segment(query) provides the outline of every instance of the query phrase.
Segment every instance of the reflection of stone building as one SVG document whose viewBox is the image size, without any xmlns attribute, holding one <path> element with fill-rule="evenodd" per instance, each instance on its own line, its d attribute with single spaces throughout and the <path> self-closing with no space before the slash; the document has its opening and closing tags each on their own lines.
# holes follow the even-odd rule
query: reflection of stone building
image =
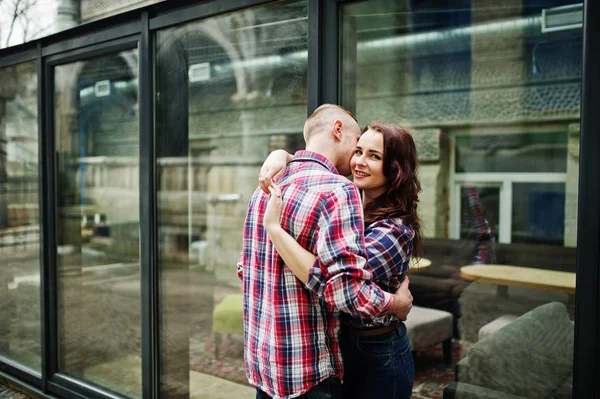
<svg viewBox="0 0 600 399">
<path fill-rule="evenodd" d="M 180 161 L 176 172 L 162 167 L 161 185 L 177 185 L 181 199 L 187 199 L 188 188 L 193 186 L 189 214 L 187 208 L 180 206 L 177 211 L 171 206 L 160 207 L 162 214 L 179 212 L 179 238 L 171 237 L 171 243 L 179 242 L 179 248 L 171 247 L 165 248 L 167 253 L 187 252 L 187 242 L 207 242 L 207 269 L 215 270 L 218 280 L 239 284 L 235 275 L 235 266 L 239 254 L 245 206 L 257 184 L 258 167 L 274 145 L 296 149 L 306 113 L 306 62 L 301 51 L 306 45 L 306 20 L 284 24 L 267 24 L 273 17 L 266 9 L 263 13 L 251 11 L 188 25 L 158 36 L 158 60 L 173 58 L 169 53 L 174 46 L 191 50 L 186 64 L 189 71 L 189 81 L 183 88 L 188 91 L 187 102 L 181 103 L 189 112 L 188 135 L 189 154 L 182 154 L 170 161 L 162 157 L 159 163 Z M 267 26 L 249 35 L 236 33 L 235 27 L 263 23 Z M 288 7 L 291 20 L 303 15 L 303 8 Z M 163 89 L 159 81 L 160 95 L 168 96 L 173 83 Z M 239 201 L 222 201 L 232 195 L 240 194 Z M 161 197 L 174 195 L 169 191 L 160 193 Z M 267 40 L 269 47 L 256 45 Z M 193 168 L 192 173 L 187 173 L 188 162 Z M 282 54 L 273 57 L 273 52 Z"/>
<path fill-rule="evenodd" d="M 164 0 L 80 0 L 81 6 L 81 22 L 83 23 L 108 17 L 109 16 L 119 14 L 137 8 L 160 2 Z"/>
<path fill-rule="evenodd" d="M 578 131 L 581 51 L 579 30 L 549 34 L 541 31 L 541 12 L 524 15 L 519 1 L 514 8 L 496 9 L 485 0 L 466 15 L 454 14 L 443 21 L 429 20 L 427 33 L 412 32 L 396 37 L 362 41 L 358 37 L 356 107 L 361 123 L 376 119 L 407 121 L 415 130 L 422 162 L 421 175 L 424 190 L 421 203 L 427 236 L 458 238 L 459 225 L 456 195 L 461 178 L 457 156 L 458 151 L 475 156 L 484 151 L 491 151 L 497 165 L 486 170 L 468 170 L 464 178 L 489 179 L 476 181 L 481 185 L 496 185 L 498 189 L 491 213 L 499 213 L 495 234 L 499 236 L 500 242 L 557 240 L 567 246 L 575 246 L 576 196 L 577 161 L 566 145 L 575 146 L 578 135 L 568 133 Z M 561 176 L 542 173 L 531 175 L 532 183 L 543 181 L 558 183 L 567 187 L 544 189 L 541 194 L 557 197 L 561 209 L 545 209 L 564 214 L 563 220 L 552 225 L 541 225 L 529 209 L 514 209 L 523 220 L 512 220 L 509 201 L 525 203 L 541 193 L 524 192 L 520 186 L 519 173 L 541 172 L 544 168 L 525 163 L 525 159 L 553 164 L 544 171 L 549 172 L 559 164 L 569 166 L 555 171 Z M 411 84 L 403 87 L 392 84 L 398 79 L 394 73 L 372 73 L 381 65 L 397 66 L 410 72 Z M 519 168 L 506 166 L 503 156 L 523 164 Z M 464 19 L 472 20 L 473 26 L 464 29 Z M 431 33 L 431 25 L 440 24 L 439 29 Z M 498 140 L 495 149 L 488 144 L 492 140 Z"/>
<path fill-rule="evenodd" d="M 35 100 L 36 80 L 31 78 L 35 72 L 34 66 L 30 64 L 23 64 L 0 70 L 0 79 L 3 83 L 0 88 L 0 182 L 2 189 L 0 196 L 0 227 L 7 226 L 18 226 L 24 224 L 37 224 L 38 213 L 37 174 L 38 163 L 37 130 L 37 104 Z"/>
<path fill-rule="evenodd" d="M 41 353 L 39 321 L 40 314 L 39 303 L 39 290 L 34 273 L 39 273 L 39 259 L 40 243 L 38 201 L 38 150 L 37 103 L 36 96 L 37 84 L 35 64 L 31 62 L 0 69 L 0 143 L 0 260 L 0 310 L 3 320 L 0 326 L 0 354 L 4 356 L 8 354 L 29 367 L 39 367 L 39 357 Z M 28 276 L 17 279 L 13 277 L 24 274 Z M 17 339 L 21 345 L 14 345 Z"/>
<path fill-rule="evenodd" d="M 306 110 L 306 13 L 303 7 L 285 6 L 292 24 L 268 24 L 273 17 L 268 7 L 263 11 L 247 11 L 184 26 L 157 35 L 157 68 L 185 68 L 189 72 L 163 86 L 157 82 L 158 113 L 157 129 L 164 125 L 174 133 L 166 142 L 157 142 L 157 157 L 159 240 L 161 259 L 166 262 L 200 264 L 208 270 L 214 270 L 219 279 L 238 285 L 235 273 L 246 202 L 255 188 L 259 165 L 272 147 L 301 148 L 301 132 Z M 136 255 L 138 248 L 137 216 L 139 212 L 134 198 L 138 190 L 137 143 L 137 105 L 135 95 L 137 87 L 137 55 L 120 55 L 60 67 L 57 74 L 59 85 L 72 88 L 56 95 L 62 109 L 78 111 L 61 113 L 56 120 L 58 130 L 70 134 L 61 134 L 57 147 L 62 169 L 68 174 L 61 181 L 69 185 L 64 192 L 72 192 L 73 206 L 86 205 L 85 224 L 97 215 L 108 214 L 112 239 L 111 254 Z M 63 222 L 63 237 L 76 238 L 80 220 L 73 218 L 72 223 Z M 85 1 L 80 4 L 82 21 L 95 16 Z M 180 116 L 162 121 L 161 115 L 169 113 L 174 107 L 180 109 Z M 263 30 L 237 30 L 237 26 L 265 24 Z M 240 196 L 238 201 L 221 200 L 231 194 Z M 107 96 L 98 91 L 98 84 L 107 86 Z M 188 54 L 178 53 L 178 49 L 195 49 Z M 258 43 L 266 40 L 269 47 L 258 48 Z M 103 80 L 96 82 L 92 76 L 100 74 Z M 102 241 L 92 237 L 92 243 Z M 140 5 L 132 1 L 130 7 Z"/>
<path fill-rule="evenodd" d="M 462 20 L 444 21 L 438 31 L 425 37 L 418 31 L 418 21 L 413 21 L 400 8 L 393 22 L 397 29 L 415 26 L 414 30 L 392 39 L 357 36 L 356 68 L 343 70 L 348 81 L 356 81 L 355 103 L 347 105 L 357 110 L 361 125 L 373 119 L 407 122 L 413 127 L 422 163 L 420 172 L 424 190 L 421 196 L 421 211 L 428 237 L 460 238 L 459 203 L 455 196 L 462 182 L 457 159 L 458 150 L 472 156 L 491 148 L 474 143 L 470 137 L 486 137 L 500 141 L 498 160 L 509 151 L 534 152 L 531 159 L 553 157 L 553 161 L 568 165 L 555 182 L 566 185 L 564 189 L 552 192 L 564 215 L 560 232 L 564 245 L 573 246 L 575 238 L 577 160 L 572 149 L 577 147 L 577 137 L 579 112 L 580 46 L 566 35 L 551 43 L 541 32 L 538 15 L 522 16 L 518 7 L 487 15 L 483 4 L 469 15 L 474 25 L 467 29 L 452 27 L 464 25 Z M 283 55 L 272 56 L 274 48 L 264 49 L 256 44 L 268 37 L 307 37 L 302 24 L 264 28 L 251 34 L 233 33 L 236 26 L 259 24 L 265 16 L 248 11 L 181 27 L 158 36 L 158 56 L 172 57 L 172 47 L 195 48 L 185 61 L 189 82 L 186 104 L 188 119 L 187 153 L 167 154 L 158 160 L 160 187 L 161 239 L 165 258 L 186 259 L 191 244 L 199 241 L 208 252 L 198 261 L 215 263 L 206 267 L 216 270 L 220 279 L 235 282 L 234 270 L 246 201 L 255 187 L 258 167 L 273 144 L 297 148 L 301 146 L 299 136 L 305 115 L 306 83 L 297 80 L 297 70 L 306 71 L 306 52 L 292 50 L 304 46 L 297 38 L 277 43 Z M 484 188 L 492 186 L 488 212 L 500 242 L 519 240 L 556 240 L 556 230 L 549 239 L 528 225 L 537 222 L 528 209 L 521 206 L 522 220 L 512 220 L 507 213 L 507 201 L 526 202 L 538 195 L 550 195 L 543 187 L 541 193 L 518 191 L 518 180 L 500 170 L 490 181 L 476 181 Z M 219 203 L 214 199 L 227 194 L 242 194 L 239 203 Z M 549 131 L 553 147 L 546 151 L 540 148 L 552 144 L 535 142 Z M 102 121 L 98 131 L 115 132 Z M 511 181 L 512 199 L 506 193 L 509 189 L 504 181 Z M 123 122 L 113 117 L 111 123 L 122 126 Z M 116 168 L 120 180 L 128 175 Z M 179 95 L 164 90 L 157 95 Z M 119 146 L 114 146 L 112 156 L 118 156 Z M 479 178 L 470 172 L 465 178 Z M 111 135 L 101 134 L 109 142 Z"/>
<path fill-rule="evenodd" d="M 416 304 L 419 290 L 449 303 L 461 294 L 465 281 L 437 276 L 473 261 L 460 188 L 474 186 L 495 237 L 496 263 L 574 271 L 577 201 L 582 34 L 578 26 L 547 33 L 541 26 L 542 10 L 565 3 L 557 0 L 475 0 L 467 2 L 371 0 L 367 1 L 177 2 L 150 0 L 58 0 L 58 34 L 20 48 L 4 50 L 0 70 L 0 259 L 0 314 L 10 322 L 0 324 L 0 355 L 33 369 L 54 383 L 47 353 L 57 354 L 59 372 L 120 394 L 139 397 L 154 379 L 149 367 L 159 373 L 159 397 L 189 397 L 193 387 L 191 371 L 244 380 L 242 368 L 225 376 L 212 357 L 213 313 L 224 298 L 240 292 L 235 266 L 240 250 L 246 204 L 257 185 L 258 167 L 271 149 L 282 147 L 292 151 L 302 147 L 302 124 L 312 107 L 339 94 L 339 103 L 355 111 L 362 126 L 372 119 L 405 123 L 413 128 L 421 164 L 420 210 L 427 234 L 426 255 L 433 266 L 410 277 Z M 468 331 L 473 332 L 499 314 L 523 313 L 496 309 L 495 287 L 489 287 L 489 297 L 478 283 L 470 310 Z M 511 290 L 511 298 L 524 308 L 541 301 L 564 297 Z M 328 34 L 329 5 L 339 6 L 339 38 Z M 585 242 L 578 253 L 583 271 L 592 256 Z M 152 66 L 153 84 L 143 71 Z M 590 295 L 585 285 L 578 300 Z M 38 162 L 37 146 L 46 150 Z M 89 25 L 66 31 L 82 22 Z M 149 36 L 152 48 L 142 45 Z M 40 241 L 40 215 L 44 234 Z"/>
</svg>

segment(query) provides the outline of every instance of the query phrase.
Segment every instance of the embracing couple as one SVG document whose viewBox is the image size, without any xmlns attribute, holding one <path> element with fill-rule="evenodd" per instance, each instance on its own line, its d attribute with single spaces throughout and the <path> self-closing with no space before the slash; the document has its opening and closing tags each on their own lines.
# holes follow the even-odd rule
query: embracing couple
<svg viewBox="0 0 600 399">
<path fill-rule="evenodd" d="M 326 104 L 316 109 L 304 125 L 305 150 L 292 155 L 280 150 L 272 152 L 261 169 L 260 185 L 249 202 L 244 228 L 243 248 L 237 269 L 243 283 L 244 303 L 245 365 L 247 378 L 257 389 L 256 398 L 366 398 L 385 399 L 411 397 L 414 379 L 414 365 L 404 323 L 413 303 L 406 275 L 411 257 L 421 256 L 423 247 L 417 207 L 420 184 L 416 174 L 418 163 L 414 141 L 407 131 L 399 127 L 373 122 L 362 131 L 353 115 L 338 105 Z M 343 177 L 351 174 L 353 182 Z"/>
</svg>

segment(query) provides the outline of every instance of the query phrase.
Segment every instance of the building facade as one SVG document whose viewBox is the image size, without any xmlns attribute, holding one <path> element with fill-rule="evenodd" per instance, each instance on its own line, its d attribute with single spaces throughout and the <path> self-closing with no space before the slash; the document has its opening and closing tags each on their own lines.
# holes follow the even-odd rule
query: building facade
<svg viewBox="0 0 600 399">
<path fill-rule="evenodd" d="M 418 149 L 422 187 L 418 203 L 425 234 L 425 257 L 433 261 L 430 271 L 411 275 L 416 304 L 451 311 L 456 319 L 455 345 L 466 349 L 478 341 L 478 329 L 508 312 L 520 316 L 548 302 L 563 303 L 575 327 L 563 344 L 574 357 L 559 360 L 568 364 L 574 398 L 600 395 L 594 376 L 600 372 L 600 302 L 598 182 L 598 114 L 594 109 L 600 83 L 597 62 L 600 34 L 589 22 L 600 16 L 599 6 L 572 0 L 398 0 L 192 1 L 186 2 L 61 0 L 55 4 L 56 33 L 0 51 L 0 319 L 0 373 L 40 394 L 67 398 L 144 397 L 213 397 L 210 384 L 244 385 L 243 333 L 235 316 L 223 331 L 220 316 L 223 307 L 242 293 L 235 269 L 241 247 L 246 204 L 256 188 L 260 165 L 272 149 L 301 150 L 303 121 L 321 103 L 339 103 L 353 112 L 362 126 L 375 119 L 410 127 Z M 573 281 L 572 289 L 541 288 L 542 280 L 506 290 L 483 282 L 470 283 L 460 277 L 459 267 L 479 263 L 560 272 Z M 534 377 L 546 376 L 546 367 L 532 366 Z"/>
</svg>

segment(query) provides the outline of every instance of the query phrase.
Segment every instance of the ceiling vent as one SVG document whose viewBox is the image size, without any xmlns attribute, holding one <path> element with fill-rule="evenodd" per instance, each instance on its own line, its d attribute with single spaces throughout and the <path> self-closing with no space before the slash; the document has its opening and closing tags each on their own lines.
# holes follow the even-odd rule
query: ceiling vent
<svg viewBox="0 0 600 399">
<path fill-rule="evenodd" d="M 97 81 L 94 86 L 94 92 L 96 97 L 102 97 L 110 95 L 111 88 L 110 81 L 110 80 L 105 80 L 101 81 Z"/>
<path fill-rule="evenodd" d="M 582 27 L 583 17 L 583 3 L 578 4 L 556 7 L 542 10 L 542 33 L 572 29 L 578 29 Z"/>
<path fill-rule="evenodd" d="M 189 68 L 188 74 L 190 82 L 196 82 L 205 81 L 210 79 L 210 63 L 206 62 L 192 65 Z"/>
</svg>

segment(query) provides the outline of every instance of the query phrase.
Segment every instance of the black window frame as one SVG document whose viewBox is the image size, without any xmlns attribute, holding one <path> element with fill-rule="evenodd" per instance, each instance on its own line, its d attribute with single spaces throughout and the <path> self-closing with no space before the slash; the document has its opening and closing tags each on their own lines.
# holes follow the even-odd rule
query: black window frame
<svg viewBox="0 0 600 399">
<path fill-rule="evenodd" d="M 16 49 L 8 49 L 5 56 L 0 56 L 0 69 L 30 62 L 35 62 L 38 77 L 37 86 L 38 116 L 38 162 L 41 171 L 41 139 L 42 135 L 39 129 L 40 123 L 40 113 L 41 96 L 40 85 L 41 87 L 40 67 L 39 46 L 33 43 L 22 46 L 22 48 Z M 9 380 L 15 382 L 22 381 L 30 387 L 40 386 L 42 382 L 42 374 L 39 373 L 7 357 L 0 356 L 0 375 L 4 375 Z M 41 183 L 43 179 L 40 172 L 38 170 L 38 191 L 41 193 L 42 188 Z M 43 269 L 42 245 L 40 245 L 39 268 Z M 44 331 L 43 318 L 43 310 L 40 308 L 41 326 L 42 336 Z M 43 339 L 40 337 L 42 364 L 43 368 Z M 40 232 L 41 234 L 43 221 L 41 213 L 40 207 Z M 39 199 L 38 206 L 40 205 L 42 196 L 38 195 Z M 42 284 L 40 284 L 40 298 L 42 294 Z M 40 299 L 40 305 L 41 307 L 43 299 Z"/>
<path fill-rule="evenodd" d="M 56 372 L 56 320 L 56 263 L 54 256 L 56 238 L 54 230 L 55 212 L 55 185 L 53 103 L 46 101 L 53 96 L 53 67 L 58 64 L 116 51 L 123 45 L 135 42 L 139 50 L 140 229 L 144 232 L 140 237 L 142 336 L 142 392 L 144 398 L 161 398 L 159 379 L 159 275 L 156 252 L 156 182 L 153 116 L 154 69 L 154 35 L 159 29 L 272 2 L 267 0 L 244 0 L 162 2 L 89 23 L 21 45 L 0 50 L 0 68 L 36 60 L 38 79 L 38 111 L 40 216 L 41 242 L 40 246 L 42 353 L 42 375 L 7 358 L 0 357 L 0 376 L 44 397 L 51 394 L 69 398 L 120 398 L 115 394 L 97 388 Z M 578 215 L 577 278 L 573 397 L 600 397 L 600 383 L 595 379 L 600 373 L 600 192 L 596 183 L 600 180 L 600 134 L 600 114 L 596 110 L 595 99 L 600 97 L 600 27 L 593 22 L 600 19 L 600 3 L 586 0 L 584 4 L 583 47 Z M 340 101 L 340 36 L 342 7 L 353 0 L 308 0 L 308 93 L 307 116 L 322 103 L 336 103 Z"/>
<path fill-rule="evenodd" d="M 56 248 L 57 244 L 56 229 L 56 211 L 57 195 L 56 184 L 54 102 L 54 69 L 58 66 L 126 50 L 139 48 L 141 37 L 139 32 L 119 37 L 118 32 L 123 26 L 117 26 L 99 32 L 96 43 L 85 45 L 79 37 L 72 41 L 72 46 L 68 48 L 62 47 L 60 52 L 48 52 L 43 61 L 44 82 L 43 111 L 44 123 L 41 127 L 43 131 L 43 166 L 45 174 L 43 204 L 44 223 L 43 234 L 43 255 L 44 263 L 43 286 L 50 289 L 43 289 L 44 301 L 44 332 L 44 357 L 42 374 L 44 382 L 43 391 L 70 398 L 89 398 L 93 399 L 110 398 L 125 398 L 116 393 L 95 386 L 62 373 L 58 369 L 58 313 Z M 128 29 L 121 32 L 132 33 Z M 140 110 L 140 123 L 143 116 Z"/>
</svg>

